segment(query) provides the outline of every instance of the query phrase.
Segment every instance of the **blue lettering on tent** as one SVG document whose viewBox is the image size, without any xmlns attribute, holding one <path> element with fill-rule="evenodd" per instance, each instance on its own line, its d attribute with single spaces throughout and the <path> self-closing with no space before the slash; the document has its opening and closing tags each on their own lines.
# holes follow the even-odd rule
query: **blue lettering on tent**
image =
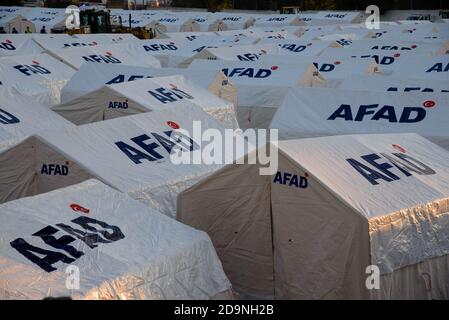
<svg viewBox="0 0 449 320">
<path fill-rule="evenodd" d="M 23 74 L 27 76 L 30 76 L 34 74 L 51 74 L 51 71 L 48 69 L 37 64 L 34 64 L 30 65 L 17 65 L 12 68 L 14 68 Z"/>
<path fill-rule="evenodd" d="M 351 106 L 348 104 L 341 104 L 326 120 L 335 120 L 338 118 L 347 121 L 355 121 L 359 122 L 364 121 L 367 115 L 372 115 L 369 120 L 377 121 L 382 120 L 392 123 L 414 123 L 422 121 L 426 115 L 426 109 L 419 107 L 403 107 L 399 119 L 395 107 L 387 105 L 381 106 L 379 104 L 361 105 L 358 107 L 357 111 L 353 113 Z"/>
<path fill-rule="evenodd" d="M 184 152 L 190 152 L 199 149 L 199 145 L 191 138 L 179 132 L 177 132 L 170 130 L 172 131 L 165 131 L 161 133 L 156 133 L 144 134 L 131 138 L 130 139 L 132 143 L 128 143 L 123 141 L 118 141 L 114 143 L 134 164 L 141 164 L 143 159 L 151 162 L 156 161 L 164 161 L 166 157 L 170 155 L 174 147 L 175 148 Z"/>
<path fill-rule="evenodd" d="M 7 111 L 0 108 L 0 124 L 13 124 L 20 123 L 20 122 L 19 118 L 8 112 Z"/>
<path fill-rule="evenodd" d="M 308 186 L 308 181 L 307 177 L 294 174 L 288 172 L 284 172 L 278 171 L 277 172 L 274 177 L 273 182 L 279 184 L 286 185 L 290 187 L 303 188 L 307 188 Z"/>
<path fill-rule="evenodd" d="M 405 153 L 394 153 L 390 154 L 382 153 L 379 154 L 373 153 L 372 154 L 362 155 L 361 160 L 357 160 L 351 157 L 345 160 L 360 174 L 369 182 L 373 185 L 377 185 L 381 182 L 390 182 L 400 180 L 403 176 L 408 177 L 413 175 L 413 173 L 420 175 L 431 175 L 436 173 L 431 167 Z"/>
<path fill-rule="evenodd" d="M 432 67 L 425 71 L 428 72 L 448 72 L 449 70 L 449 63 L 448 63 L 445 65 L 441 62 L 434 64 Z"/>
<path fill-rule="evenodd" d="M 111 225 L 99 220 L 84 216 L 81 216 L 70 221 L 69 225 L 63 223 L 59 223 L 55 225 L 49 225 L 36 232 L 32 236 L 41 239 L 45 245 L 55 249 L 44 248 L 30 244 L 22 238 L 18 238 L 10 242 L 11 247 L 30 261 L 38 266 L 46 272 L 51 272 L 57 270 L 56 263 L 70 264 L 85 254 L 86 246 L 78 245 L 70 245 L 77 240 L 84 242 L 88 247 L 92 249 L 102 243 L 107 244 L 123 239 L 125 236 L 118 226 Z M 54 236 L 60 231 L 64 234 L 58 238 Z M 61 251 L 53 250 L 56 249 Z"/>
<path fill-rule="evenodd" d="M 225 75 L 231 78 L 236 76 L 240 77 L 257 78 L 266 78 L 270 76 L 271 76 L 272 72 L 270 69 L 265 69 L 243 68 L 235 68 L 231 69 L 225 68 L 222 70 Z"/>
</svg>

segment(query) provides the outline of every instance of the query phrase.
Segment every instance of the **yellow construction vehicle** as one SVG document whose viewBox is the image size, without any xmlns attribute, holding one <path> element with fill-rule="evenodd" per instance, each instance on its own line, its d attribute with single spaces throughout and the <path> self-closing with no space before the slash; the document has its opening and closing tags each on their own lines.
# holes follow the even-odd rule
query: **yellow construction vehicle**
<svg viewBox="0 0 449 320">
<path fill-rule="evenodd" d="M 282 6 L 280 12 L 282 14 L 299 14 L 301 12 L 301 8 L 298 6 Z"/>
<path fill-rule="evenodd" d="M 80 12 L 80 28 L 76 29 L 68 30 L 67 33 L 72 34 L 108 33 L 132 33 L 137 37 L 141 39 L 151 39 L 153 36 L 152 32 L 147 30 L 144 28 L 137 27 L 133 28 L 130 26 L 125 26 L 122 24 L 122 20 L 120 16 L 111 15 L 109 10 L 86 9 L 81 11 Z"/>
</svg>

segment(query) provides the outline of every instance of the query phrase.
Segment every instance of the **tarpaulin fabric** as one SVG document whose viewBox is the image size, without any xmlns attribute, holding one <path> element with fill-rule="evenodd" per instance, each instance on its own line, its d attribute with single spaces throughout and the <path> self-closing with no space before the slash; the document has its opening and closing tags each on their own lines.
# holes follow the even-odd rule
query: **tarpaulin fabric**
<svg viewBox="0 0 449 320">
<path fill-rule="evenodd" d="M 0 205 L 2 237 L 0 241 L 0 299 L 42 299 L 46 297 L 69 297 L 73 299 L 116 300 L 139 299 L 210 299 L 229 291 L 231 286 L 223 271 L 211 242 L 206 234 L 186 226 L 155 211 L 96 180 L 89 180 L 83 183 L 33 197 L 18 200 Z M 70 240 L 70 246 L 56 247 L 44 239 L 47 234 L 56 234 Z M 80 281 L 74 280 L 70 288 L 70 275 L 75 269 Z M 90 238 L 77 236 L 89 229 Z M 50 262 L 50 255 L 58 258 Z"/>
</svg>

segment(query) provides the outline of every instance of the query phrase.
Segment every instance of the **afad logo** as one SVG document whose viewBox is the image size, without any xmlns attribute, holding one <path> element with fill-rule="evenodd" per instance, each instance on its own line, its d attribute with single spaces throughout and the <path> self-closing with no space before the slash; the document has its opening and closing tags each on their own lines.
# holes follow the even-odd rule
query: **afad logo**
<svg viewBox="0 0 449 320">
<path fill-rule="evenodd" d="M 13 124 L 20 123 L 20 122 L 19 118 L 8 112 L 7 111 L 0 108 L 0 124 L 6 124 L 4 125 Z"/>
<path fill-rule="evenodd" d="M 266 20 L 269 22 L 282 22 L 286 20 L 288 18 L 286 17 L 272 17 Z"/>
<path fill-rule="evenodd" d="M 174 23 L 179 20 L 176 18 L 162 18 L 158 20 L 159 22 Z"/>
<path fill-rule="evenodd" d="M 377 54 L 361 55 L 360 58 L 370 58 L 374 59 L 377 64 L 382 65 L 390 65 L 394 63 L 400 56 L 400 53 L 396 53 L 392 56 L 380 56 Z M 357 58 L 357 56 L 352 56 L 352 58 Z"/>
<path fill-rule="evenodd" d="M 129 105 L 128 106 L 128 101 L 126 98 L 125 101 L 121 102 L 122 101 L 110 101 L 108 105 L 108 108 L 113 109 L 128 109 Z"/>
<path fill-rule="evenodd" d="M 347 14 L 329 14 L 325 15 L 325 18 L 331 18 L 344 19 L 342 18 L 346 17 Z"/>
<path fill-rule="evenodd" d="M 80 42 L 66 43 L 63 44 L 64 48 L 71 47 L 82 47 L 95 46 L 99 44 L 95 41 L 93 41 L 89 43 Z"/>
<path fill-rule="evenodd" d="M 83 214 L 69 222 L 59 223 L 48 225 L 29 236 L 26 236 L 27 240 L 22 238 L 18 238 L 10 242 L 11 247 L 30 261 L 48 273 L 60 269 L 60 264 L 71 264 L 88 252 L 100 246 L 106 245 L 125 238 L 125 236 L 118 226 L 111 225 L 105 222 L 86 216 L 91 210 L 74 203 L 69 206 L 71 210 Z"/>
<path fill-rule="evenodd" d="M 316 62 L 313 63 L 316 68 L 317 68 L 319 72 L 330 72 L 334 70 L 336 66 L 341 65 L 341 61 L 336 61 L 333 63 L 324 63 L 320 64 Z"/>
<path fill-rule="evenodd" d="M 368 120 L 373 121 L 382 121 L 392 123 L 416 123 L 425 119 L 428 109 L 435 107 L 436 103 L 431 100 L 423 101 L 422 107 L 405 107 L 399 108 L 389 105 L 381 105 L 377 104 L 361 105 L 353 109 L 350 104 L 342 104 L 331 114 L 327 120 L 343 119 L 345 121 L 351 121 L 360 122 Z"/>
<path fill-rule="evenodd" d="M 103 63 L 107 63 L 118 64 L 122 63 L 119 59 L 113 56 L 111 52 L 106 52 L 105 55 L 96 55 L 82 56 L 83 59 L 88 62 Z"/>
<path fill-rule="evenodd" d="M 155 52 L 162 51 L 174 51 L 178 50 L 178 47 L 172 42 L 168 43 L 170 44 L 157 44 L 147 45 L 143 45 L 144 50 L 148 52 L 149 51 Z"/>
<path fill-rule="evenodd" d="M 26 64 L 21 65 L 17 65 L 12 68 L 14 68 L 23 74 L 27 76 L 31 76 L 34 74 L 51 74 L 50 70 L 42 66 L 41 66 L 39 62 L 35 60 L 31 60 L 31 64 L 26 65 Z"/>
<path fill-rule="evenodd" d="M 40 173 L 42 175 L 64 176 L 66 176 L 69 174 L 69 161 L 66 161 L 64 165 L 56 164 L 48 164 L 44 163 L 42 166 Z"/>
<path fill-rule="evenodd" d="M 290 187 L 301 188 L 303 189 L 308 187 L 308 173 L 304 173 L 304 175 L 303 176 L 287 172 L 285 172 L 277 171 L 277 172 L 274 178 L 273 183 L 275 183 L 288 186 Z"/>
<path fill-rule="evenodd" d="M 227 21 L 236 22 L 241 20 L 241 17 L 225 17 L 221 19 L 223 21 Z"/>
<path fill-rule="evenodd" d="M 371 50 L 392 50 L 396 51 L 401 50 L 399 51 L 405 50 L 409 50 L 409 51 L 417 48 L 417 45 L 414 44 L 410 46 L 396 45 L 376 45 L 372 47 L 371 46 Z"/>
<path fill-rule="evenodd" d="M 16 50 L 16 48 L 13 44 L 11 40 L 6 39 L 4 42 L 0 42 L 0 49 L 11 51 Z"/>
<path fill-rule="evenodd" d="M 443 64 L 445 63 L 440 62 L 435 64 L 432 67 L 425 71 L 428 72 L 448 72 L 449 70 L 449 63 Z"/>
<path fill-rule="evenodd" d="M 119 83 L 128 82 L 140 79 L 147 78 L 152 78 L 151 76 L 143 75 L 130 75 L 128 76 L 124 74 L 119 74 L 104 84 L 115 84 Z"/>
<path fill-rule="evenodd" d="M 169 128 L 169 130 L 157 133 L 155 132 L 142 134 L 131 138 L 127 142 L 123 141 L 118 141 L 114 144 L 135 164 L 140 164 L 144 161 L 155 162 L 164 162 L 175 150 L 179 150 L 183 152 L 191 152 L 199 149 L 200 145 L 188 136 L 187 136 L 176 130 L 180 128 L 180 125 L 174 121 L 167 121 L 166 124 Z"/>
<path fill-rule="evenodd" d="M 159 101 L 164 104 L 171 103 L 185 99 L 190 99 L 188 100 L 194 99 L 194 97 L 184 91 L 180 89 L 175 85 L 173 84 L 169 84 L 170 88 L 168 88 L 160 87 L 153 90 L 150 90 L 147 92 Z"/>
<path fill-rule="evenodd" d="M 269 69 L 265 69 L 261 68 L 258 69 L 254 68 L 235 68 L 231 69 L 227 68 L 222 69 L 223 73 L 229 78 L 236 77 L 259 78 L 267 78 L 271 76 L 274 70 L 275 71 L 279 69 L 279 67 L 277 66 L 273 66 Z"/>
<path fill-rule="evenodd" d="M 435 89 L 427 87 L 406 87 L 402 88 L 394 87 L 389 87 L 386 91 L 397 92 L 400 90 L 404 92 L 449 92 L 449 89 Z"/>
<path fill-rule="evenodd" d="M 407 149 L 398 144 L 392 144 L 392 148 L 396 151 L 391 153 L 373 153 L 360 156 L 360 159 L 349 158 L 345 160 L 372 185 L 379 185 L 380 182 L 391 182 L 399 180 L 405 177 L 409 177 L 413 175 L 432 175 L 436 173 L 432 168 L 419 160 L 407 154 Z"/>
<path fill-rule="evenodd" d="M 248 53 L 237 55 L 237 59 L 240 61 L 254 61 L 258 60 L 261 56 L 267 54 L 267 51 L 263 49 L 261 49 L 259 53 Z"/>
<path fill-rule="evenodd" d="M 312 45 L 312 43 L 308 43 L 307 45 L 302 45 L 291 43 L 287 43 L 283 44 L 279 44 L 279 46 L 283 49 L 287 50 L 294 53 L 299 53 L 307 49 L 307 47 L 313 46 Z"/>
</svg>

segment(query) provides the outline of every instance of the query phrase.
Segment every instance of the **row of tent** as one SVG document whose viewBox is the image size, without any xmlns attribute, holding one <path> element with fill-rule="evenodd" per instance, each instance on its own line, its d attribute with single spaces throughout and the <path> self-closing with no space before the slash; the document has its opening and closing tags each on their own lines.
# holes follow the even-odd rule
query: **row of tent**
<svg viewBox="0 0 449 320">
<path fill-rule="evenodd" d="M 319 26 L 333 24 L 349 24 L 364 23 L 367 16 L 359 11 L 352 11 L 336 12 L 322 11 L 308 12 L 292 15 L 268 14 L 234 13 L 220 12 L 213 13 L 205 12 L 189 12 L 158 10 L 130 10 L 110 9 L 111 14 L 125 26 L 151 28 L 156 35 L 175 32 L 195 32 L 237 30 L 247 29 L 252 26 L 257 27 L 281 28 L 289 26 Z M 53 29 L 64 29 L 68 14 L 66 9 L 15 7 L 0 7 L 0 26 L 9 34 L 14 27 L 20 34 L 29 27 L 32 32 L 39 32 L 44 25 L 48 33 Z M 416 22 L 400 21 L 399 24 L 408 25 Z M 398 22 L 388 22 L 384 25 L 396 25 Z"/>
<path fill-rule="evenodd" d="M 193 299 L 232 298 L 231 289 L 242 297 L 278 299 L 369 298 L 449 299 L 447 219 L 449 210 L 449 132 L 446 126 L 449 84 L 448 26 L 437 24 L 416 25 L 406 30 L 401 25 L 385 26 L 370 38 L 358 24 L 311 27 L 293 35 L 286 27 L 251 29 L 222 33 L 167 33 L 168 39 L 138 40 L 126 35 L 98 35 L 70 37 L 63 35 L 18 35 L 38 50 L 6 55 L 0 58 L 0 203 L 2 238 L 0 242 L 1 298 L 20 299 L 67 295 L 77 298 L 102 299 Z M 256 146 L 238 139 L 243 148 L 224 163 L 174 164 L 172 155 L 200 156 L 209 143 L 193 135 L 195 121 L 204 129 L 213 129 L 224 135 L 227 128 L 277 128 L 281 141 L 270 146 L 278 153 L 278 167 L 272 175 L 259 175 L 262 164 L 234 164 L 238 158 L 256 156 Z M 65 285 L 66 267 L 77 266 L 82 276 L 81 290 L 70 291 Z M 368 265 L 380 268 L 380 290 L 368 290 L 365 285 Z M 16 38 L 0 39 L 16 48 Z"/>
<path fill-rule="evenodd" d="M 164 10 L 130 10 L 110 9 L 111 14 L 115 17 L 120 17 L 122 24 L 126 26 L 152 28 L 158 33 L 192 31 L 205 31 L 236 30 L 245 29 L 252 25 L 267 27 L 268 26 L 305 25 L 337 23 L 355 23 L 364 21 L 365 14 L 355 11 L 330 13 L 324 11 L 298 15 L 276 15 L 239 13 L 179 12 L 172 12 Z M 44 25 L 49 32 L 53 29 L 63 28 L 68 14 L 66 9 L 17 7 L 0 7 L 0 26 L 4 28 L 6 32 L 11 32 L 13 27 L 19 32 L 24 32 L 27 26 L 34 32 L 39 31 Z"/>
</svg>

